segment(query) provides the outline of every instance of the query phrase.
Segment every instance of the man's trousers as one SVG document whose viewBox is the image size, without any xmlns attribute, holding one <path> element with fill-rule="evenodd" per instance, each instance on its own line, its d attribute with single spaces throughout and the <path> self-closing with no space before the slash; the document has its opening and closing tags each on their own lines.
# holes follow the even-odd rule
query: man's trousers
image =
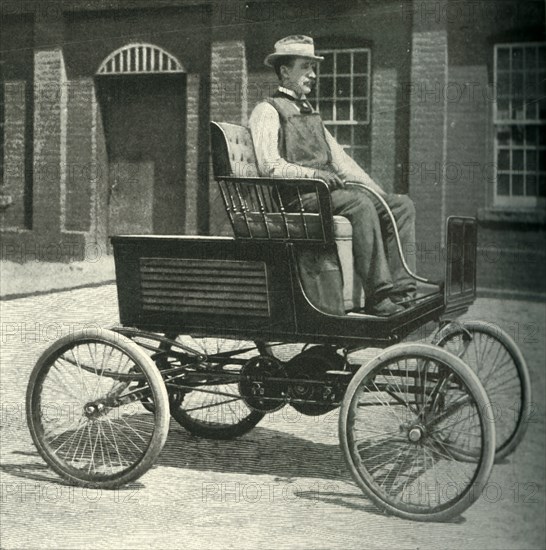
<svg viewBox="0 0 546 550">
<path fill-rule="evenodd" d="M 387 213 L 379 201 L 365 190 L 356 188 L 347 188 L 331 191 L 331 198 L 334 215 L 342 215 L 351 222 L 353 235 L 352 243 L 355 269 L 362 282 L 367 300 L 375 296 L 389 292 L 404 294 L 415 290 L 415 280 L 410 277 L 404 269 L 398 253 L 392 225 Z M 395 217 L 406 262 L 411 271 L 415 272 L 415 210 L 412 200 L 406 195 L 389 194 L 384 198 Z M 305 209 L 316 210 L 316 199 L 314 193 L 302 197 Z"/>
</svg>

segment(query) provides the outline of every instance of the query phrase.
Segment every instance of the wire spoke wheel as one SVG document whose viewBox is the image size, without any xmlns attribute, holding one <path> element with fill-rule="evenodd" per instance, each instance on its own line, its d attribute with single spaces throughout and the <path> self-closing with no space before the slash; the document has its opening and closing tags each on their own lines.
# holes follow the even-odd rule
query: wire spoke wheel
<svg viewBox="0 0 546 550">
<path fill-rule="evenodd" d="M 346 462 L 355 480 L 368 497 L 381 509 L 407 519 L 426 521 L 444 521 L 463 512 L 480 494 L 489 476 L 494 458 L 495 434 L 494 422 L 485 414 L 489 405 L 487 395 L 476 376 L 461 360 L 440 348 L 424 344 L 400 344 L 387 350 L 358 371 L 349 386 L 342 404 L 340 416 L 340 438 Z"/>
<path fill-rule="evenodd" d="M 242 367 L 248 360 L 259 355 L 262 346 L 251 341 L 226 338 L 203 337 L 180 335 L 175 339 L 186 347 L 196 350 L 206 358 L 201 365 L 203 376 L 200 380 L 197 372 L 188 378 L 188 384 L 181 382 L 183 392 L 181 400 L 177 407 L 171 407 L 171 413 L 178 423 L 191 433 L 198 436 L 214 439 L 230 439 L 241 436 L 253 429 L 265 415 L 261 412 L 254 410 L 247 404 L 240 393 L 238 384 Z M 214 373 L 218 373 L 216 379 Z"/>
<path fill-rule="evenodd" d="M 523 437 L 527 427 L 531 403 L 531 386 L 529 373 L 524 357 L 510 336 L 497 327 L 485 322 L 475 321 L 452 322 L 442 329 L 435 339 L 435 343 L 462 359 L 477 375 L 487 393 L 491 403 L 490 416 L 495 420 L 496 430 L 496 458 L 500 461 L 514 450 Z"/>
<path fill-rule="evenodd" d="M 105 329 L 89 329 L 70 335 L 56 342 L 41 356 L 32 372 L 27 392 L 27 420 L 34 443 L 45 461 L 60 475 L 74 484 L 104 488 L 114 488 L 137 479 L 153 465 L 165 442 L 169 428 L 168 397 L 160 375 L 155 365 L 139 347 L 124 336 Z M 155 405 L 152 411 L 145 408 L 142 402 L 144 398 L 152 399 Z"/>
</svg>

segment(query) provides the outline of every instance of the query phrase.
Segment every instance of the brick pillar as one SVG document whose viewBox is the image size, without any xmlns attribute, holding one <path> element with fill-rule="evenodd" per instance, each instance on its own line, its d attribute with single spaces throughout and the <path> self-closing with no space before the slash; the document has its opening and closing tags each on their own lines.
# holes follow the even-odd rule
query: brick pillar
<svg viewBox="0 0 546 550">
<path fill-rule="evenodd" d="M 186 133 L 187 138 L 186 159 L 186 172 L 185 203 L 186 207 L 185 230 L 185 234 L 197 234 L 198 196 L 198 186 L 206 183 L 200 180 L 201 174 L 199 163 L 199 134 L 200 112 L 199 106 L 200 90 L 200 78 L 199 74 L 187 74 L 187 110 Z"/>
<path fill-rule="evenodd" d="M 373 103 L 372 136 L 371 135 L 372 149 L 371 154 L 372 176 L 382 187 L 386 192 L 395 192 L 395 179 L 396 145 L 395 140 L 397 80 L 396 69 L 378 69 L 374 74 L 372 95 Z"/>
<path fill-rule="evenodd" d="M 67 111 L 66 76 L 62 49 L 36 50 L 34 58 L 35 67 L 34 94 L 34 229 L 42 235 L 58 236 L 64 225 L 66 187 L 66 145 Z"/>
<path fill-rule="evenodd" d="M 4 155 L 4 174 L 3 189 L 5 194 L 11 197 L 12 202 L 6 210 L 0 213 L 1 227 L 5 229 L 25 229 L 25 150 L 26 98 L 25 85 L 24 81 L 5 82 L 4 91 L 4 105 L 5 119 L 4 134 L 5 138 Z"/>
<path fill-rule="evenodd" d="M 222 121 L 245 125 L 247 121 L 248 101 L 247 96 L 248 80 L 245 47 L 243 40 L 231 39 L 215 39 L 211 47 L 211 84 L 210 91 L 211 95 L 210 116 L 212 121 Z M 210 234 L 231 234 L 231 230 L 216 183 L 212 180 L 209 197 L 209 221 Z"/>
<path fill-rule="evenodd" d="M 446 24 L 438 15 L 441 11 L 441 2 L 416 0 L 413 25 L 410 101 L 411 114 L 410 119 L 409 170 L 409 193 L 416 206 L 416 232 L 418 268 L 424 273 L 436 277 L 442 275 L 444 267 L 441 251 L 445 237 L 445 173 L 447 138 L 447 104 L 445 91 L 448 80 L 448 64 L 447 31 L 441 26 Z"/>
<path fill-rule="evenodd" d="M 66 225 L 64 229 L 72 231 L 89 231 L 91 227 L 91 197 L 94 191 L 96 175 L 95 174 L 96 168 L 93 157 L 93 112 L 94 84 L 92 78 L 71 81 L 67 90 L 68 114 L 67 168 L 65 205 L 66 205 L 65 218 Z"/>
</svg>

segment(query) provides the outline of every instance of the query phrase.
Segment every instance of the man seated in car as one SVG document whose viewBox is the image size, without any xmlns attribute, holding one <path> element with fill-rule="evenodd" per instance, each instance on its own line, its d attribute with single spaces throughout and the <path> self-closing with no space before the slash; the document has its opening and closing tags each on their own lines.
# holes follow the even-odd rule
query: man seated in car
<svg viewBox="0 0 546 550">
<path fill-rule="evenodd" d="M 316 81 L 315 66 L 325 58 L 315 55 L 312 37 L 296 35 L 283 38 L 275 44 L 275 52 L 266 57 L 265 64 L 275 69 L 280 85 L 275 94 L 255 107 L 249 121 L 260 175 L 266 177 L 292 178 L 301 177 L 321 179 L 329 186 L 334 214 L 344 216 L 351 222 L 353 230 L 353 250 L 355 269 L 363 283 L 365 292 L 365 312 L 373 315 L 388 316 L 403 311 L 405 306 L 415 295 L 415 282 L 405 271 L 398 255 L 394 236 L 385 211 L 378 200 L 366 191 L 356 186 L 347 186 L 348 181 L 365 184 L 379 193 L 391 208 L 397 223 L 403 250 L 415 240 L 415 212 L 413 203 L 407 195 L 388 194 L 347 154 L 325 127 L 318 113 L 314 112 L 306 97 L 311 91 Z M 317 208 L 315 194 L 303 195 L 304 206 L 309 210 Z M 409 266 L 413 272 L 414 256 L 407 259 Z"/>
</svg>

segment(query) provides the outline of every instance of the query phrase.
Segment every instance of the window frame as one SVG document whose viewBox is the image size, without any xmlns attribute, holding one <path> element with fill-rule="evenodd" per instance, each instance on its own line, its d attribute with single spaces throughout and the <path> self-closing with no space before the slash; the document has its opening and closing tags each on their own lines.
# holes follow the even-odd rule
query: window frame
<svg viewBox="0 0 546 550">
<path fill-rule="evenodd" d="M 512 53 L 515 48 L 521 48 L 536 47 L 536 64 L 535 69 L 537 77 L 537 103 L 540 99 L 538 88 L 538 76 L 541 70 L 539 63 L 539 48 L 546 46 L 546 42 L 538 41 L 518 42 L 499 43 L 494 45 L 493 78 L 493 118 L 492 122 L 493 138 L 494 171 L 492 200 L 493 206 L 508 209 L 536 209 L 546 207 L 546 197 L 539 196 L 540 183 L 538 178 L 545 173 L 540 170 L 540 151 L 546 152 L 546 145 L 540 145 L 540 139 L 539 128 L 546 125 L 546 119 L 541 119 L 539 109 L 535 119 L 499 118 L 498 102 L 499 96 L 498 92 L 499 70 L 498 66 L 499 50 L 508 49 L 509 55 L 509 68 L 500 72 L 506 72 L 510 75 L 508 96 L 509 100 L 509 112 L 510 116 L 513 95 L 512 86 Z M 499 175 L 507 174 L 511 180 L 514 175 L 522 175 L 525 193 L 526 175 L 532 172 L 527 172 L 527 153 L 530 149 L 536 151 L 536 181 L 537 191 L 535 196 L 519 195 L 513 195 L 511 183 L 508 195 L 500 195 L 498 191 Z M 502 128 L 508 129 L 511 133 L 513 128 L 518 126 L 522 127 L 526 135 L 525 128 L 532 126 L 537 127 L 536 148 L 528 147 L 524 139 L 521 145 L 514 146 L 511 139 L 507 147 L 499 146 L 499 134 Z M 501 150 L 507 150 L 510 158 L 509 168 L 505 170 L 499 170 L 499 155 Z M 523 156 L 523 170 L 514 170 L 512 162 L 514 151 L 521 151 Z M 521 71 L 523 75 L 521 97 L 525 108 L 526 90 L 526 73 L 527 67 L 523 63 Z M 526 108 L 523 115 L 527 116 Z"/>
<path fill-rule="evenodd" d="M 360 151 L 363 159 L 367 159 L 369 165 L 370 146 L 369 142 L 361 144 L 355 141 L 356 127 L 363 127 L 367 132 L 371 132 L 372 87 L 371 83 L 372 77 L 372 49 L 368 47 L 340 47 L 338 48 L 325 48 L 317 50 L 317 55 L 332 55 L 332 70 L 324 75 L 321 71 L 321 64 L 317 64 L 317 76 L 315 88 L 312 99 L 316 102 L 316 109 L 320 113 L 321 101 L 332 101 L 332 119 L 322 119 L 327 129 L 332 130 L 335 138 L 337 135 L 337 128 L 345 127 L 350 129 L 350 144 L 342 144 L 343 149 L 353 158 L 353 153 Z M 350 78 L 350 85 L 349 96 L 340 101 L 348 100 L 349 106 L 349 119 L 343 120 L 336 120 L 337 114 L 337 103 L 341 100 L 337 97 L 336 82 L 338 77 Z M 337 73 L 337 54 L 351 54 L 351 59 L 349 72 Z M 365 95 L 354 96 L 354 78 L 364 75 L 367 79 Z M 321 97 L 320 93 L 321 78 L 332 77 L 332 97 Z M 366 118 L 358 120 L 355 119 L 355 99 L 366 101 Z M 354 56 L 365 52 L 367 63 L 364 70 L 355 72 L 354 61 Z"/>
</svg>

